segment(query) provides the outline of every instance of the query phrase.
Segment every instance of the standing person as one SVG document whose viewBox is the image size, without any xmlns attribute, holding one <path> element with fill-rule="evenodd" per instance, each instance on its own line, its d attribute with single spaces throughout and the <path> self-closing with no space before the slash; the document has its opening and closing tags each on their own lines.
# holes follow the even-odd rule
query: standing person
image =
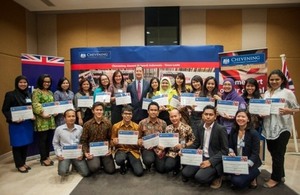
<svg viewBox="0 0 300 195">
<path fill-rule="evenodd" d="M 221 95 L 218 90 L 218 82 L 215 77 L 211 76 L 210 76 L 206 78 L 203 85 L 202 91 L 200 95 L 200 97 L 207 97 L 214 98 L 216 100 L 220 99 Z"/>
<path fill-rule="evenodd" d="M 90 153 L 89 144 L 92 142 L 99 142 L 108 141 L 109 143 L 111 136 L 111 123 L 107 118 L 103 116 L 104 114 L 105 107 L 103 103 L 99 102 L 95 102 L 92 107 L 92 111 L 94 115 L 94 117 L 85 123 L 83 127 L 83 131 L 82 135 L 80 139 L 80 143 L 82 144 L 84 154 L 87 159 L 87 164 L 91 173 L 94 173 L 100 169 L 101 165 L 103 165 L 104 171 L 109 174 L 113 174 L 115 171 L 115 166 L 111 151 L 109 149 L 109 153 L 104 156 L 95 157 L 91 154 Z"/>
<path fill-rule="evenodd" d="M 169 77 L 162 77 L 160 83 L 160 94 L 164 95 L 168 95 L 168 102 L 169 104 L 173 96 L 172 91 L 172 87 L 171 82 Z M 171 106 L 167 105 L 165 106 L 160 106 L 160 110 L 159 115 L 158 117 L 163 120 L 168 124 L 166 125 L 170 125 L 171 123 L 169 115 L 169 111 L 173 108 Z"/>
<path fill-rule="evenodd" d="M 64 101 L 71 100 L 73 104 L 74 97 L 74 93 L 70 90 L 70 84 L 69 80 L 65 77 L 61 77 L 58 82 L 57 89 L 54 93 L 54 101 Z M 63 114 L 58 114 L 55 118 L 56 126 L 59 126 L 65 123 L 64 117 Z"/>
<path fill-rule="evenodd" d="M 195 95 L 195 97 L 200 97 L 201 91 L 202 91 L 203 81 L 202 77 L 198 75 L 195 75 L 191 80 L 192 93 L 196 94 Z M 191 127 L 194 133 L 196 130 L 198 125 L 200 125 L 202 112 L 196 111 L 192 108 L 190 116 L 190 119 Z"/>
<path fill-rule="evenodd" d="M 219 125 L 216 121 L 217 116 L 215 107 L 208 105 L 204 107 L 202 117 L 203 125 L 199 126 L 196 132 L 195 136 L 196 138 L 193 144 L 188 148 L 200 149 L 203 155 L 203 160 L 200 166 L 193 166 L 189 165 L 185 166 L 182 172 L 182 179 L 185 183 L 190 178 L 194 177 L 198 182 L 203 183 L 211 183 L 210 187 L 214 189 L 220 188 L 222 184 L 222 176 L 223 172 L 222 159 L 222 155 L 228 155 L 228 138 L 225 127 Z"/>
<path fill-rule="evenodd" d="M 139 133 L 140 131 L 142 135 L 142 137 L 153 134 L 160 133 L 164 133 L 167 126 L 166 122 L 158 118 L 159 110 L 159 106 L 157 102 L 151 102 L 148 106 L 148 118 L 143 119 L 139 124 Z M 152 164 L 155 164 L 155 167 L 158 172 L 163 173 L 164 171 L 164 166 L 163 168 L 164 163 L 164 159 L 157 155 L 156 150 L 157 152 L 157 147 L 153 147 L 155 148 L 144 148 L 140 151 L 142 151 L 142 156 L 143 162 L 148 170 L 150 171 L 151 169 Z M 141 146 L 143 145 L 143 141 L 141 138 L 139 141 L 139 145 Z"/>
<path fill-rule="evenodd" d="M 141 66 L 137 66 L 135 69 L 135 79 L 132 83 L 128 85 L 127 90 L 127 92 L 129 92 L 131 96 L 132 103 L 131 104 L 133 108 L 133 115 L 132 120 L 136 123 L 138 123 L 143 119 L 147 117 L 147 113 L 146 111 L 142 109 L 142 106 L 143 98 L 145 98 L 149 90 L 149 84 L 144 78 L 143 80 L 144 72 L 144 68 Z"/>
<path fill-rule="evenodd" d="M 190 126 L 182 122 L 181 121 L 181 115 L 179 110 L 177 109 L 173 109 L 170 113 L 170 119 L 172 123 L 172 124 L 167 126 L 166 129 L 166 133 L 178 133 L 179 135 L 179 142 L 175 147 L 167 148 L 166 158 L 165 163 L 165 172 L 168 172 L 173 171 L 173 175 L 177 175 L 179 173 L 181 165 L 180 164 L 180 160 L 179 151 L 184 148 L 188 147 L 192 145 L 194 140 L 195 140 L 195 137 Z"/>
<path fill-rule="evenodd" d="M 99 87 L 95 89 L 94 94 L 94 103 L 95 101 L 95 100 L 97 93 L 102 92 L 110 92 L 109 89 L 110 84 L 110 80 L 108 76 L 105 74 L 101 74 L 99 78 Z M 104 104 L 105 106 L 105 110 L 104 115 L 110 122 L 111 120 L 111 107 L 110 103 L 106 103 Z"/>
<path fill-rule="evenodd" d="M 79 125 L 83 126 L 84 123 L 92 118 L 93 116 L 91 109 L 92 108 L 84 107 L 78 107 L 78 99 L 82 96 L 93 96 L 92 85 L 89 80 L 88 80 L 84 78 L 82 79 L 81 79 L 79 84 L 80 88 L 78 92 L 75 95 L 74 99 L 74 103 L 76 111 L 77 121 Z"/>
<path fill-rule="evenodd" d="M 65 124 L 62 125 L 57 127 L 53 138 L 53 144 L 54 150 L 59 162 L 58 163 L 58 175 L 62 176 L 63 177 L 68 176 L 71 163 L 75 167 L 79 174 L 85 177 L 89 175 L 89 170 L 87 166 L 86 162 L 82 155 L 80 156 L 76 159 L 66 159 L 62 156 L 62 152 L 63 146 L 72 145 L 78 145 L 82 132 L 82 127 L 78 125 L 75 124 L 76 118 L 76 114 L 75 110 L 71 109 L 69 109 L 65 111 L 63 115 L 65 120 Z"/>
<path fill-rule="evenodd" d="M 234 80 L 230 78 L 226 78 L 223 83 L 223 86 L 224 92 L 221 98 L 222 100 L 237 101 L 239 102 L 239 109 L 246 109 L 246 103 L 242 97 L 235 91 L 235 87 Z M 233 116 L 229 116 L 225 113 L 219 113 L 220 115 L 220 124 L 222 124 L 226 128 L 228 135 L 229 135 L 234 121 Z"/>
<path fill-rule="evenodd" d="M 122 120 L 121 111 L 123 106 L 121 105 L 116 105 L 116 100 L 115 95 L 118 93 L 125 93 L 127 89 L 127 82 L 125 82 L 124 77 L 121 71 L 119 70 L 117 70 L 113 73 L 112 78 L 112 83 L 109 88 L 109 90 L 111 93 L 111 119 L 112 125 Z"/>
<path fill-rule="evenodd" d="M 112 130 L 112 134 L 111 138 L 112 142 L 115 147 L 115 160 L 117 165 L 120 166 L 120 174 L 124 175 L 127 171 L 126 162 L 127 160 L 127 165 L 131 166 L 133 170 L 134 175 L 138 176 L 139 177 L 143 175 L 143 168 L 142 163 L 140 157 L 140 148 L 137 141 L 136 145 L 127 145 L 119 144 L 119 142 L 118 135 L 120 130 L 139 131 L 139 126 L 136 123 L 132 121 L 133 109 L 131 106 L 127 105 L 122 108 L 122 114 L 123 120 L 113 125 Z M 139 134 L 138 138 L 140 139 L 141 137 L 141 133 L 139 132 Z"/>
<path fill-rule="evenodd" d="M 157 77 L 153 77 L 150 81 L 150 86 L 149 91 L 146 96 L 146 98 L 147 98 L 151 99 L 152 97 L 160 94 L 160 82 L 158 78 Z"/>
<path fill-rule="evenodd" d="M 241 174 L 237 175 L 232 173 L 230 179 L 233 187 L 238 188 L 244 188 L 248 186 L 253 189 L 257 187 L 257 178 L 260 173 L 259 168 L 262 164 L 261 160 L 259 156 L 260 146 L 260 140 L 258 132 L 252 127 L 251 115 L 247 110 L 243 109 L 236 112 L 235 121 L 231 132 L 229 138 L 229 156 L 248 156 L 249 174 Z"/>
<path fill-rule="evenodd" d="M 287 80 L 284 74 L 279 70 L 273 70 L 268 77 L 268 85 L 269 89 L 265 93 L 264 98 L 281 98 L 285 99 L 285 107 L 279 109 L 279 114 L 271 114 L 268 116 L 264 116 L 263 123 L 264 129 L 263 127 L 262 135 L 266 138 L 267 142 L 267 147 L 271 155 L 272 159 L 272 169 L 271 178 L 263 186 L 267 188 L 272 188 L 276 186 L 283 180 L 285 176 L 284 165 L 284 158 L 286 150 L 286 147 L 288 143 L 293 125 L 292 124 L 292 118 L 295 112 L 299 112 L 299 106 L 296 98 L 294 94 L 291 90 L 285 88 L 287 83 Z"/>
<path fill-rule="evenodd" d="M 50 148 L 54 129 L 56 128 L 55 123 L 54 115 L 52 115 L 45 113 L 43 108 L 42 105 L 44 103 L 54 102 L 54 99 L 52 91 L 50 89 L 52 80 L 49 74 L 43 74 L 41 75 L 40 75 L 37 81 L 37 87 L 33 92 L 32 97 L 32 101 L 33 111 L 35 115 L 36 118 L 35 123 L 35 131 L 37 131 L 37 133 L 39 140 L 39 142 L 40 162 L 42 166 L 51 166 L 55 163 L 49 158 L 50 151 Z"/>
<path fill-rule="evenodd" d="M 189 91 L 186 87 L 186 82 L 185 75 L 183 73 L 179 72 L 180 73 L 177 73 L 175 77 L 175 81 L 172 87 L 173 87 L 174 92 L 173 92 L 174 94 L 180 96 L 182 92 L 183 93 L 189 92 Z"/>
<path fill-rule="evenodd" d="M 2 111 L 5 117 L 8 124 L 9 128 L 10 143 L 12 147 L 12 151 L 15 164 L 15 166 L 19 172 L 23 173 L 27 173 L 31 168 L 27 165 L 26 166 L 26 161 L 28 145 L 33 142 L 33 122 L 30 120 L 25 120 L 21 119 L 17 121 L 12 121 L 12 117 L 10 107 L 31 105 L 31 95 L 28 89 L 28 79 L 24 76 L 21 75 L 15 78 L 15 90 L 6 93 L 2 108 Z"/>
<path fill-rule="evenodd" d="M 248 108 L 249 104 L 249 103 L 251 99 L 260 99 L 263 97 L 260 95 L 259 86 L 257 80 L 253 78 L 248 78 L 245 82 L 243 95 L 242 93 L 241 97 L 243 98 L 247 105 Z M 253 125 L 253 129 L 254 128 L 259 132 L 261 132 L 262 128 L 262 119 L 259 115 L 253 114 L 251 114 L 251 121 Z"/>
</svg>

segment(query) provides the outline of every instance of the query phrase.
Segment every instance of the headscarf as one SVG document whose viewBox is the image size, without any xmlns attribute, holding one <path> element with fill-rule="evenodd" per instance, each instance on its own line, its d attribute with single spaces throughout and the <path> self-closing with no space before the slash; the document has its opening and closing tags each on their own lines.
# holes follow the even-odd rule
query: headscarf
<svg viewBox="0 0 300 195">
<path fill-rule="evenodd" d="M 163 94 L 169 94 L 172 90 L 171 81 L 169 77 L 162 77 L 162 79 L 160 81 L 160 93 Z M 163 80 L 167 80 L 169 84 L 169 85 L 167 90 L 163 90 L 162 86 L 162 82 Z"/>
<path fill-rule="evenodd" d="M 28 88 L 28 84 L 26 88 L 26 89 L 23 90 L 19 88 L 18 84 L 20 81 L 21 80 L 26 80 L 26 81 L 29 85 L 28 80 L 25 76 L 21 75 L 20 76 L 16 77 L 15 82 L 15 88 L 14 92 L 16 93 L 16 100 L 18 101 L 19 105 L 25 105 L 27 104 L 26 99 L 28 98 L 30 99 L 31 97 L 31 93 L 30 95 Z"/>
<path fill-rule="evenodd" d="M 224 91 L 222 95 L 222 100 L 230 100 L 234 101 L 238 98 L 236 97 L 240 97 L 236 91 L 235 90 L 235 85 L 234 80 L 230 78 L 226 78 L 223 83 L 223 86 L 225 82 L 230 82 L 232 87 L 231 91 L 230 92 L 226 92 Z"/>
</svg>

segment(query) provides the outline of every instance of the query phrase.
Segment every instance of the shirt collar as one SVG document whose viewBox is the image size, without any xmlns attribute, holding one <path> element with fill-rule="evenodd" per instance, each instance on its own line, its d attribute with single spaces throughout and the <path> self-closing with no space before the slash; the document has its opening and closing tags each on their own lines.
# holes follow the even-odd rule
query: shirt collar
<svg viewBox="0 0 300 195">
<path fill-rule="evenodd" d="M 211 130 L 214 124 L 214 121 L 207 129 L 204 122 L 203 126 L 204 128 L 206 130 Z"/>
<path fill-rule="evenodd" d="M 69 131 L 69 129 L 66 124 L 63 124 L 63 128 L 61 129 Z M 74 128 L 70 131 L 74 131 L 77 130 L 76 125 L 74 125 Z"/>
<path fill-rule="evenodd" d="M 123 120 L 122 120 L 120 124 L 120 126 L 125 126 L 125 124 Z M 130 120 L 129 127 L 133 127 L 133 122 L 131 121 Z"/>
</svg>

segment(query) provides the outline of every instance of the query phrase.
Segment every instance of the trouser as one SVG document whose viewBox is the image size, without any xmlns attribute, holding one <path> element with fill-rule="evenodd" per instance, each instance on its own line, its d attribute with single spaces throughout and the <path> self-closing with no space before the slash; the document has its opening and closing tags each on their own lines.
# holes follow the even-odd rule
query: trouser
<svg viewBox="0 0 300 195">
<path fill-rule="evenodd" d="M 137 176 L 142 176 L 143 174 L 143 167 L 140 158 L 135 158 L 131 152 L 117 151 L 115 156 L 116 164 L 120 166 L 125 166 L 125 163 L 127 159 L 128 161 L 131 166 L 133 170 L 133 173 Z"/>
<path fill-rule="evenodd" d="M 89 170 L 85 160 L 69 159 L 65 159 L 61 161 L 59 161 L 58 166 L 58 175 L 63 176 L 69 175 L 68 174 L 71 163 L 75 167 L 79 174 L 85 177 L 89 175 Z"/>
<path fill-rule="evenodd" d="M 13 156 L 15 164 L 15 167 L 18 168 L 24 166 L 26 161 L 28 145 L 24 145 L 26 146 L 14 147 L 12 147 Z"/>
<path fill-rule="evenodd" d="M 109 174 L 113 174 L 115 171 L 115 166 L 114 161 L 112 155 L 107 155 L 109 156 L 94 157 L 93 159 L 89 160 L 87 160 L 87 164 L 90 171 L 91 172 L 93 173 L 99 170 L 102 163 L 105 172 Z"/>
<path fill-rule="evenodd" d="M 274 140 L 267 140 L 267 147 L 269 152 L 270 152 L 272 159 L 272 170 L 271 179 L 275 181 L 280 182 L 282 177 L 285 177 L 284 166 L 284 162 L 285 158 L 284 158 L 286 150 L 286 147 L 288 143 L 290 136 L 290 132 L 288 131 L 284 131 L 286 132 L 282 132 L 278 138 Z"/>
<path fill-rule="evenodd" d="M 51 144 L 53 135 L 53 131 L 52 130 L 48 130 L 46 131 L 42 131 L 38 132 L 39 144 L 40 159 L 40 161 L 42 161 L 46 160 L 49 156 Z"/>
<path fill-rule="evenodd" d="M 180 163 L 180 157 L 177 155 L 175 158 L 171 157 L 166 157 L 165 162 L 165 172 L 175 171 L 179 171 L 181 166 Z"/>
<path fill-rule="evenodd" d="M 142 156 L 143 162 L 148 169 L 150 169 L 153 163 L 154 165 L 155 163 L 155 167 L 158 172 L 163 173 L 164 173 L 164 170 L 165 158 L 160 159 L 155 153 L 153 150 L 149 150 L 145 149 L 143 150 L 142 151 Z"/>
<path fill-rule="evenodd" d="M 218 178 L 218 174 L 216 169 L 212 167 L 211 166 L 203 169 L 198 166 L 194 166 L 188 165 L 184 167 L 182 171 L 182 176 L 186 178 L 193 178 L 193 177 L 200 183 L 211 183 L 217 176 Z"/>
<path fill-rule="evenodd" d="M 249 170 L 249 174 L 245 175 L 247 174 L 238 175 L 232 174 L 231 177 L 231 183 L 235 186 L 239 188 L 244 188 L 250 185 L 251 181 L 252 181 L 256 178 L 257 178 L 260 173 L 259 169 L 257 168 L 250 168 Z"/>
</svg>

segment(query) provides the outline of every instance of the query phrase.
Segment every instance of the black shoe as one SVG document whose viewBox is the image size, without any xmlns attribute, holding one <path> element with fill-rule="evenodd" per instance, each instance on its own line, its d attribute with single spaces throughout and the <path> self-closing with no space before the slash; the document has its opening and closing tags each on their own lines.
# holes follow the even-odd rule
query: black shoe
<svg viewBox="0 0 300 195">
<path fill-rule="evenodd" d="M 127 170 L 125 165 L 121 165 L 120 169 L 120 173 L 121 175 L 125 175 L 127 171 Z"/>
<path fill-rule="evenodd" d="M 40 161 L 41 165 L 44 166 L 53 166 L 54 163 L 50 163 L 52 162 L 48 163 L 47 163 L 44 161 Z"/>
<path fill-rule="evenodd" d="M 31 167 L 27 165 L 24 165 L 24 166 L 27 170 L 31 170 Z"/>
<path fill-rule="evenodd" d="M 23 168 L 21 167 L 17 168 L 19 172 L 24 173 L 28 173 L 28 171 L 24 166 L 22 167 L 25 168 L 25 170 L 20 169 Z"/>
<path fill-rule="evenodd" d="M 179 174 L 179 170 L 174 170 L 173 172 L 173 176 L 177 176 Z"/>
<path fill-rule="evenodd" d="M 250 183 L 249 188 L 252 189 L 256 189 L 258 185 L 257 180 L 257 178 L 256 178 Z"/>
<path fill-rule="evenodd" d="M 182 182 L 188 182 L 190 180 L 186 177 L 182 176 Z"/>
</svg>

